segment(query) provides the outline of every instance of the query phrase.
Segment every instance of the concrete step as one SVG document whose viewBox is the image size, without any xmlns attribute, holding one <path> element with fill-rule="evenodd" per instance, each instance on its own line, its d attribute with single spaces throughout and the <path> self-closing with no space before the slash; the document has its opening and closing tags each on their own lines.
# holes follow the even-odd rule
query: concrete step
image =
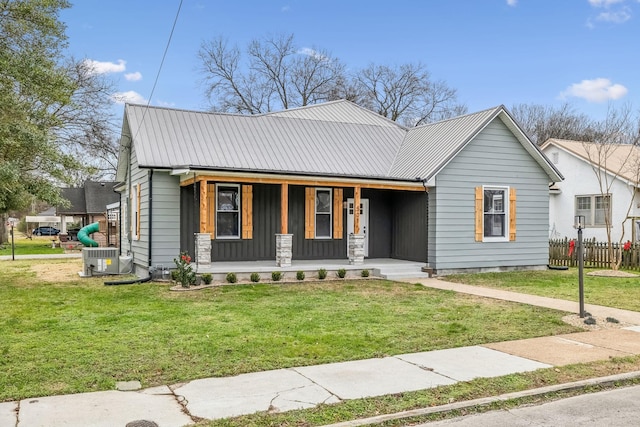
<svg viewBox="0 0 640 427">
<path fill-rule="evenodd" d="M 410 279 L 417 278 L 429 278 L 428 274 L 421 271 L 416 272 L 410 271 L 403 271 L 405 272 L 400 272 L 388 273 L 382 272 L 378 275 L 381 277 L 390 280 Z"/>
</svg>

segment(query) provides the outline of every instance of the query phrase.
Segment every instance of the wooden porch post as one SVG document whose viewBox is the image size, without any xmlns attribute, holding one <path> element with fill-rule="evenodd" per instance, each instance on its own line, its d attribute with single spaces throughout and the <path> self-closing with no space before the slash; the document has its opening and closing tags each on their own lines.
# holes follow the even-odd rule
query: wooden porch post
<svg viewBox="0 0 640 427">
<path fill-rule="evenodd" d="M 282 183 L 281 186 L 281 227 L 280 234 L 288 234 L 288 183 Z"/>
<path fill-rule="evenodd" d="M 360 197 L 361 187 L 357 185 L 354 189 L 354 234 L 360 234 L 360 202 L 361 204 Z"/>
<path fill-rule="evenodd" d="M 207 233 L 207 220 L 208 204 L 207 195 L 208 181 L 203 179 L 200 183 L 200 192 L 199 190 L 200 198 L 199 205 L 200 209 L 199 232 L 202 233 Z M 196 185 L 195 181 L 193 185 Z"/>
</svg>

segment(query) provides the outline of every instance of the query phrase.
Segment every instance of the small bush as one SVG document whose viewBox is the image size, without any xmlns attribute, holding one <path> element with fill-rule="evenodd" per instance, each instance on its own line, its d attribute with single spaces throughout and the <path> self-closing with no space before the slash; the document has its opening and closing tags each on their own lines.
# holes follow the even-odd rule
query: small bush
<svg viewBox="0 0 640 427">
<path fill-rule="evenodd" d="M 300 271 L 302 270 L 296 272 L 296 276 L 297 280 L 301 280 L 300 281 L 305 279 L 305 275 L 304 271 Z"/>
<path fill-rule="evenodd" d="M 178 280 L 179 271 L 174 269 L 175 270 L 171 270 L 170 275 L 171 276 L 171 280 L 176 281 Z"/>
<path fill-rule="evenodd" d="M 280 271 L 273 271 L 271 275 L 273 281 L 280 281 L 282 277 L 282 272 Z"/>
<path fill-rule="evenodd" d="M 344 278 L 346 275 L 346 270 L 344 268 L 340 268 L 337 272 L 337 276 L 340 278 Z"/>
<path fill-rule="evenodd" d="M 259 273 L 253 272 L 255 273 L 251 273 L 250 278 L 251 281 L 254 282 L 258 282 L 260 281 L 260 277 Z"/>
<path fill-rule="evenodd" d="M 213 277 L 211 273 L 205 273 L 201 275 L 202 282 L 207 285 L 212 283 Z"/>
<path fill-rule="evenodd" d="M 612 323 L 616 323 L 616 325 L 620 321 L 615 318 L 611 317 L 607 317 L 606 320 L 607 322 Z"/>
<path fill-rule="evenodd" d="M 226 275 L 226 281 L 229 283 L 236 283 L 237 281 L 237 277 L 235 273 L 234 273 L 231 272 Z"/>
<path fill-rule="evenodd" d="M 592 317 L 589 317 L 584 320 L 584 322 L 585 324 L 590 325 L 595 325 L 597 320 Z"/>
<path fill-rule="evenodd" d="M 322 268 L 318 270 L 318 277 L 320 280 L 324 280 L 327 276 L 327 270 L 323 268 Z"/>
<path fill-rule="evenodd" d="M 369 270 L 365 269 L 361 271 L 361 277 L 369 277 Z"/>
</svg>

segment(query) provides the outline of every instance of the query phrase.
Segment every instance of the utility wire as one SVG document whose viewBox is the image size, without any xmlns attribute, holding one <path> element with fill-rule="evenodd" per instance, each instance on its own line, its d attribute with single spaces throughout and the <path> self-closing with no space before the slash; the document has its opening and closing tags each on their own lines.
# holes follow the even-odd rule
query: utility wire
<svg viewBox="0 0 640 427">
<path fill-rule="evenodd" d="M 132 141 L 136 138 L 141 128 L 145 118 L 148 110 L 155 90 L 166 58 L 177 23 L 182 6 L 184 0 L 180 0 L 177 12 L 176 13 L 171 30 L 162 58 L 158 71 L 155 78 L 154 83 L 142 116 L 135 134 L 132 139 Z"/>
</svg>

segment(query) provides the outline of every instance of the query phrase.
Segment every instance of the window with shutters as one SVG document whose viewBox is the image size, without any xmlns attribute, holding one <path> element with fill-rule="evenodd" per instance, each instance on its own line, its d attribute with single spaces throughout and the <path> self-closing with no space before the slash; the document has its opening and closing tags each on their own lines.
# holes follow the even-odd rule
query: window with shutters
<svg viewBox="0 0 640 427">
<path fill-rule="evenodd" d="M 490 242 L 509 241 L 514 241 L 516 234 L 516 197 L 514 188 L 504 187 L 485 186 L 476 188 L 476 241 Z"/>
</svg>

